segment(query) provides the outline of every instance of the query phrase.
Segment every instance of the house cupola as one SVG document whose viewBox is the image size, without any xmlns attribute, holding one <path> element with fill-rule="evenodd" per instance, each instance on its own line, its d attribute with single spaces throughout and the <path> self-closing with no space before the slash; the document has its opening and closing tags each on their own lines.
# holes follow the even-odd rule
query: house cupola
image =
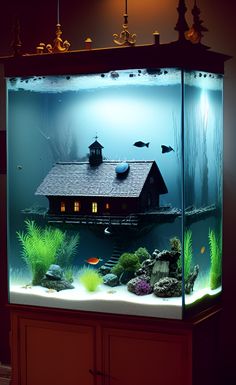
<svg viewBox="0 0 236 385">
<path fill-rule="evenodd" d="M 101 164 L 103 160 L 102 153 L 103 146 L 97 141 L 97 137 L 96 135 L 95 140 L 89 147 L 90 152 L 89 155 L 89 161 L 90 165 L 94 166 L 97 165 Z"/>
</svg>

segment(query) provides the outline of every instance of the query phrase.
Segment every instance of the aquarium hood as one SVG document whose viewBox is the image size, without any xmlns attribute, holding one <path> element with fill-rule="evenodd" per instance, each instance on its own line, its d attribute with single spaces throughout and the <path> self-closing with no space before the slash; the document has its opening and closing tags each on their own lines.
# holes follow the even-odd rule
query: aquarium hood
<svg viewBox="0 0 236 385">
<path fill-rule="evenodd" d="M 14 51 L 12 56 L 1 58 L 4 65 L 6 77 L 29 77 L 50 75 L 54 76 L 61 75 L 71 76 L 72 75 L 102 73 L 108 74 L 120 70 L 141 69 L 144 76 L 146 68 L 157 73 L 160 68 L 176 68 L 191 71 L 190 70 L 211 72 L 223 75 L 224 69 L 224 63 L 230 56 L 212 51 L 201 42 L 204 33 L 207 29 L 202 25 L 203 21 L 200 18 L 200 11 L 195 2 L 192 12 L 193 18 L 193 24 L 190 29 L 185 19 L 186 8 L 184 0 L 180 0 L 178 8 L 178 18 L 175 29 L 178 33 L 178 40 L 164 44 L 160 44 L 160 36 L 158 32 L 153 32 L 153 43 L 144 45 L 136 45 L 136 34 L 131 34 L 128 29 L 128 15 L 125 11 L 121 34 L 113 34 L 114 47 L 93 49 L 90 37 L 85 40 L 85 48 L 80 50 L 70 50 L 70 42 L 61 38 L 62 32 L 59 20 L 56 26 L 56 37 L 51 44 L 40 43 L 36 48 L 36 53 L 26 54 L 22 53 L 19 24 L 15 25 L 15 37 L 12 46 Z M 150 77 L 138 76 L 132 72 L 123 72 L 124 76 L 134 76 L 137 83 L 151 85 Z M 36 86 L 41 80 L 40 85 L 50 90 L 49 84 L 41 79 L 33 79 Z M 66 83 L 66 90 L 73 89 L 77 80 L 74 78 Z M 109 80 L 109 85 L 115 79 L 105 75 L 102 86 L 106 86 Z M 23 89 L 30 89 L 30 80 L 28 86 L 23 82 Z M 83 87 L 83 78 L 81 78 L 79 87 Z M 53 86 L 58 87 L 52 78 Z M 121 85 L 122 85 L 122 78 L 118 78 Z M 90 82 L 98 81 L 91 78 Z M 176 81 L 173 76 L 172 82 Z"/>
</svg>

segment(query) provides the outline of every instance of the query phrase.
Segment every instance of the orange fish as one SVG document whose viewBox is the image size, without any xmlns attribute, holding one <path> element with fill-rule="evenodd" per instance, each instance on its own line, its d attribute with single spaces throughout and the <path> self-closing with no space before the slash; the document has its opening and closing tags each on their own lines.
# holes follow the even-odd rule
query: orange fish
<svg viewBox="0 0 236 385">
<path fill-rule="evenodd" d="M 202 246 L 200 250 L 200 253 L 203 254 L 204 254 L 205 250 L 206 250 L 205 246 Z"/>
<path fill-rule="evenodd" d="M 101 260 L 102 262 L 102 259 L 94 257 L 92 257 L 88 259 L 87 258 L 86 262 L 92 265 L 97 265 Z"/>
</svg>

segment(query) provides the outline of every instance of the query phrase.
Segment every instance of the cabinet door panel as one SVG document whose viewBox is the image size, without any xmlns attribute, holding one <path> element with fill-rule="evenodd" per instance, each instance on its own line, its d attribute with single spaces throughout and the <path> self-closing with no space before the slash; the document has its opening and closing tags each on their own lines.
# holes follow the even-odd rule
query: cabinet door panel
<svg viewBox="0 0 236 385">
<path fill-rule="evenodd" d="M 89 371 L 95 369 L 95 330 L 91 327 L 72 325 L 65 325 L 58 323 L 21 320 L 21 330 L 20 357 L 21 369 L 20 376 L 22 385 L 94 385 L 94 378 Z"/>
<path fill-rule="evenodd" d="M 191 385 L 191 345 L 187 335 L 173 335 L 162 333 L 136 332 L 130 331 L 126 332 L 112 329 L 108 329 L 104 331 L 104 385 L 127 385 L 131 384 L 140 385 Z"/>
</svg>

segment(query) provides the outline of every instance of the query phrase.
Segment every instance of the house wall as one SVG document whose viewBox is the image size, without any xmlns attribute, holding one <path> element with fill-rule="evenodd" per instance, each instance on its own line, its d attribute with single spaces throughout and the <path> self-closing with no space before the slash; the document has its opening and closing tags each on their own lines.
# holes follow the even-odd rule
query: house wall
<svg viewBox="0 0 236 385">
<path fill-rule="evenodd" d="M 139 200 L 138 198 L 115 198 L 93 197 L 47 197 L 49 201 L 49 209 L 48 214 L 55 215 L 93 215 L 127 215 L 131 213 L 135 213 L 139 211 L 140 207 Z M 74 212 L 74 203 L 75 201 L 79 202 L 80 208 L 78 212 Z M 97 203 L 97 212 L 92 212 L 92 203 Z M 61 202 L 64 202 L 65 206 L 65 211 L 61 213 Z M 105 208 L 107 203 L 109 204 L 109 208 Z"/>
</svg>

